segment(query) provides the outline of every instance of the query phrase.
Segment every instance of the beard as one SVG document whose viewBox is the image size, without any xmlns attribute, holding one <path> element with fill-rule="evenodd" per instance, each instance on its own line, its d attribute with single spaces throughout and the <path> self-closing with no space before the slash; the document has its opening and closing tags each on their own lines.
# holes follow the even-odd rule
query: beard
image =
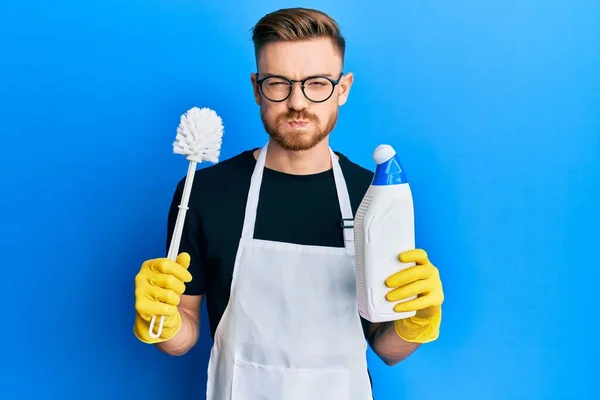
<svg viewBox="0 0 600 400">
<path fill-rule="evenodd" d="M 336 125 L 338 116 L 338 112 L 337 108 L 329 117 L 327 122 L 324 127 L 321 127 L 321 121 L 317 116 L 304 110 L 300 111 L 288 110 L 287 112 L 270 119 L 266 117 L 262 107 L 261 108 L 261 117 L 264 127 L 270 138 L 282 148 L 291 151 L 302 151 L 311 149 L 318 144 L 328 136 Z M 298 120 L 309 121 L 314 127 L 314 131 L 306 129 L 297 129 L 289 128 L 284 132 L 279 128 L 286 125 L 288 120 Z"/>
</svg>

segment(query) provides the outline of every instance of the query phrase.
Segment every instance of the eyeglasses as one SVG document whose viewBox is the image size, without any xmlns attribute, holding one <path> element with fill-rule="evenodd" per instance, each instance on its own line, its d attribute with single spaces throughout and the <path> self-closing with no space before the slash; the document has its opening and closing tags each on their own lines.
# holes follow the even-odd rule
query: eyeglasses
<svg viewBox="0 0 600 400">
<path fill-rule="evenodd" d="M 308 77 L 302 80 L 295 80 L 289 79 L 283 76 L 271 75 L 257 80 L 260 91 L 264 97 L 273 102 L 281 102 L 286 100 L 291 95 L 294 83 L 300 83 L 303 94 L 310 102 L 321 103 L 327 101 L 332 95 L 336 86 L 340 81 L 343 75 L 343 71 L 336 80 L 323 76 L 314 76 Z"/>
</svg>

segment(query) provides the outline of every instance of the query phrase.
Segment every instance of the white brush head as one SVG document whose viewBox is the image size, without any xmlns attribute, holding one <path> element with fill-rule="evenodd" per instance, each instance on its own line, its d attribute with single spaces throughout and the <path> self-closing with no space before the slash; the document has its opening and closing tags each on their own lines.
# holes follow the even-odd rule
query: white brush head
<svg viewBox="0 0 600 400">
<path fill-rule="evenodd" d="M 177 154 L 185 155 L 188 160 L 200 163 L 204 161 L 212 162 L 214 164 L 218 163 L 221 148 L 223 132 L 223 127 L 221 118 L 212 109 L 193 107 L 181 116 L 175 141 L 173 143 L 173 151 Z"/>
</svg>

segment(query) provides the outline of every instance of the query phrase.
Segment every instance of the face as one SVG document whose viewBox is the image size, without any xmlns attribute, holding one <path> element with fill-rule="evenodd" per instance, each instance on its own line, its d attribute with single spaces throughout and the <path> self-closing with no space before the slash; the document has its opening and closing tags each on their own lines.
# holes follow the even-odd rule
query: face
<svg viewBox="0 0 600 400">
<path fill-rule="evenodd" d="M 294 83 L 291 94 L 285 100 L 278 102 L 271 101 L 262 94 L 257 83 L 257 78 L 254 72 L 251 76 L 255 99 L 260 108 L 261 116 L 265 129 L 273 141 L 286 150 L 297 151 L 311 149 L 328 136 L 337 122 L 338 108 L 346 102 L 353 78 L 351 74 L 345 74 L 334 88 L 333 93 L 325 102 L 314 102 L 305 97 L 299 82 Z M 277 75 L 292 80 L 300 80 L 315 76 L 325 76 L 334 81 L 338 80 L 342 71 L 342 61 L 331 40 L 327 38 L 301 42 L 283 42 L 271 43 L 264 47 L 258 59 L 259 79 L 269 76 Z M 324 79 L 315 79 L 306 83 L 305 88 L 306 93 L 312 100 L 320 100 L 331 93 L 331 84 Z M 263 84 L 263 89 L 270 99 L 280 100 L 287 94 L 288 83 L 280 79 L 271 78 Z"/>
</svg>

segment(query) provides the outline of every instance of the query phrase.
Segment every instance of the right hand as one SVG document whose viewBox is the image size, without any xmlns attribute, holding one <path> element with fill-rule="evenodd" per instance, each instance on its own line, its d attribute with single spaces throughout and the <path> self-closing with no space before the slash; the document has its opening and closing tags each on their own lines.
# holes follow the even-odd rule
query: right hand
<svg viewBox="0 0 600 400">
<path fill-rule="evenodd" d="M 180 296 L 185 290 L 185 283 L 190 282 L 193 278 L 187 269 L 190 264 L 190 255 L 182 252 L 175 261 L 165 258 L 150 259 L 144 262 L 135 278 L 135 308 L 136 312 L 134 328 L 134 334 L 141 341 L 148 344 L 163 342 L 170 339 L 177 334 L 181 326 L 181 316 L 177 307 L 180 301 Z M 157 333 L 162 315 L 165 315 L 163 327 L 160 337 L 156 338 L 150 337 L 149 330 L 151 319 L 155 316 L 153 331 Z"/>
</svg>

